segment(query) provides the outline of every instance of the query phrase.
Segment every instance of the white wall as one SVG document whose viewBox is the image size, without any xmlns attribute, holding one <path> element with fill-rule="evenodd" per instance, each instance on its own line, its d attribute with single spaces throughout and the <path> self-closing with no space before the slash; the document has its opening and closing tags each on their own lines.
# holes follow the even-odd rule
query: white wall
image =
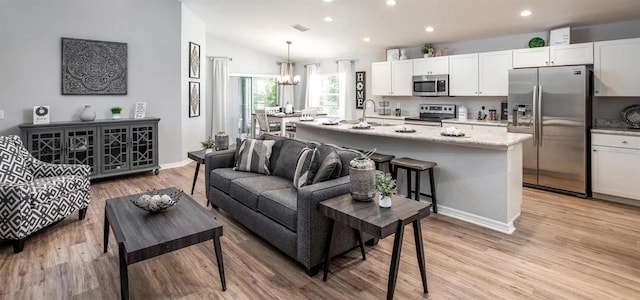
<svg viewBox="0 0 640 300">
<path fill-rule="evenodd" d="M 187 159 L 187 152 L 202 148 L 199 142 L 206 140 L 206 113 L 208 105 L 205 97 L 207 88 L 206 84 L 207 78 L 204 68 L 206 67 L 206 23 L 195 14 L 192 9 L 182 3 L 181 18 L 181 103 L 180 108 L 182 139 L 181 159 Z M 189 82 L 200 82 L 200 117 L 189 118 Z M 200 79 L 189 78 L 189 43 L 191 42 L 200 45 Z"/>
<path fill-rule="evenodd" d="M 100 0 L 60 0 L 56 1 L 42 0 L 1 0 L 0 7 L 0 108 L 5 111 L 5 119 L 0 121 L 0 135 L 17 134 L 19 123 L 32 123 L 32 107 L 36 105 L 51 105 L 51 121 L 79 120 L 79 114 L 84 105 L 92 105 L 99 119 L 110 118 L 109 108 L 113 106 L 123 106 L 123 116 L 130 118 L 136 101 L 147 101 L 147 115 L 161 118 L 159 125 L 160 163 L 176 162 L 182 160 L 180 147 L 175 144 L 176 139 L 181 140 L 181 63 L 180 31 L 181 21 L 180 2 L 173 0 L 104 1 Z M 61 96 L 61 37 L 123 42 L 128 44 L 128 94 L 124 96 Z"/>
</svg>

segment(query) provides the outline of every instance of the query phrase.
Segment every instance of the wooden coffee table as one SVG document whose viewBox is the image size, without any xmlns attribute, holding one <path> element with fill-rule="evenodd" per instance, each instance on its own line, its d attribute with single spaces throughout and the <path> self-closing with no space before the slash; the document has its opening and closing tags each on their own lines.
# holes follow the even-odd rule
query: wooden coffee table
<svg viewBox="0 0 640 300">
<path fill-rule="evenodd" d="M 220 238 L 223 234 L 223 228 L 206 210 L 185 193 L 178 203 L 164 211 L 152 214 L 133 205 L 130 200 L 138 197 L 143 194 L 137 194 L 106 200 L 104 227 L 104 252 L 107 253 L 109 236 L 109 226 L 113 229 L 119 250 L 121 294 L 121 299 L 128 299 L 128 265 L 212 239 L 213 241 L 223 291 L 227 290 L 226 286 Z M 168 193 L 176 191 L 175 187 L 158 191 L 161 193 Z"/>
<path fill-rule="evenodd" d="M 428 293 L 422 236 L 420 220 L 430 215 L 430 204 L 394 195 L 392 199 L 392 208 L 380 208 L 377 201 L 363 202 L 354 200 L 349 193 L 320 202 L 320 211 L 330 219 L 330 235 L 327 240 L 323 281 L 326 281 L 331 257 L 332 243 L 336 234 L 334 225 L 335 221 L 345 224 L 358 231 L 372 235 L 376 238 L 384 238 L 395 233 L 393 253 L 392 254 L 388 282 L 387 299 L 392 299 L 394 293 L 400 259 L 404 229 L 405 225 L 413 224 L 417 258 L 423 286 L 424 293 Z M 362 246 L 361 234 L 358 234 L 361 250 Z"/>
</svg>

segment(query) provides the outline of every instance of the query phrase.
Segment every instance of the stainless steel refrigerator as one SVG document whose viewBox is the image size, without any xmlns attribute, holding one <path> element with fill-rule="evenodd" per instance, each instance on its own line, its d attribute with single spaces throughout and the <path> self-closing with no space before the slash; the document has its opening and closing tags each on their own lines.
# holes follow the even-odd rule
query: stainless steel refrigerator
<svg viewBox="0 0 640 300">
<path fill-rule="evenodd" d="M 586 197 L 590 192 L 589 130 L 591 126 L 591 96 L 590 92 L 591 72 L 586 66 L 566 66 L 558 67 L 515 69 L 509 71 L 509 92 L 508 101 L 509 117 L 508 132 L 532 134 L 533 138 L 523 143 L 523 179 L 524 185 Z"/>
</svg>

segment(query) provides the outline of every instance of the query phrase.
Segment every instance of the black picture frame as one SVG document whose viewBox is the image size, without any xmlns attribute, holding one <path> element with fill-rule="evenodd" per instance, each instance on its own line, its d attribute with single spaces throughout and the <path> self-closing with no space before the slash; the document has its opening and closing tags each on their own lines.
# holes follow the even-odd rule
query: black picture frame
<svg viewBox="0 0 640 300">
<path fill-rule="evenodd" d="M 200 77 L 200 45 L 197 44 L 192 42 L 189 42 L 189 78 L 199 79 Z"/>
<path fill-rule="evenodd" d="M 355 72 L 355 87 L 356 109 L 363 109 L 363 104 L 366 99 L 366 73 L 365 71 L 361 71 L 359 72 Z"/>
<path fill-rule="evenodd" d="M 200 83 L 198 82 L 190 81 L 189 84 L 189 98 L 188 105 L 189 117 L 191 118 L 200 116 Z"/>
<path fill-rule="evenodd" d="M 71 38 L 61 37 L 61 95 L 127 95 L 128 67 L 128 45 L 126 43 Z"/>
</svg>

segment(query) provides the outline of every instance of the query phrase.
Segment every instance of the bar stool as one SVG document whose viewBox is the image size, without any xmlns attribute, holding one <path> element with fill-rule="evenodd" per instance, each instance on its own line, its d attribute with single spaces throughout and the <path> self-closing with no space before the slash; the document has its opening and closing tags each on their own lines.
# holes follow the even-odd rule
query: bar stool
<svg viewBox="0 0 640 300">
<path fill-rule="evenodd" d="M 433 170 L 437 163 L 433 162 L 417 160 L 411 158 L 404 157 L 400 158 L 393 158 L 390 163 L 393 169 L 393 178 L 397 179 L 397 173 L 399 168 L 402 169 L 407 170 L 407 187 L 408 191 L 407 198 L 411 198 L 413 192 L 415 196 L 415 200 L 419 201 L 421 195 L 431 198 L 432 202 L 432 208 L 434 213 L 437 213 L 437 204 L 435 186 L 435 179 Z M 429 175 L 430 189 L 431 194 L 430 195 L 420 192 L 420 173 L 428 170 Z M 416 171 L 415 190 L 411 190 L 411 172 Z"/>
<path fill-rule="evenodd" d="M 393 155 L 378 153 L 373 153 L 370 157 L 371 160 L 374 161 L 377 170 L 381 170 L 382 163 L 383 164 L 388 164 L 388 168 L 389 172 L 392 172 L 393 168 L 392 169 L 391 161 L 396 157 Z"/>
</svg>

